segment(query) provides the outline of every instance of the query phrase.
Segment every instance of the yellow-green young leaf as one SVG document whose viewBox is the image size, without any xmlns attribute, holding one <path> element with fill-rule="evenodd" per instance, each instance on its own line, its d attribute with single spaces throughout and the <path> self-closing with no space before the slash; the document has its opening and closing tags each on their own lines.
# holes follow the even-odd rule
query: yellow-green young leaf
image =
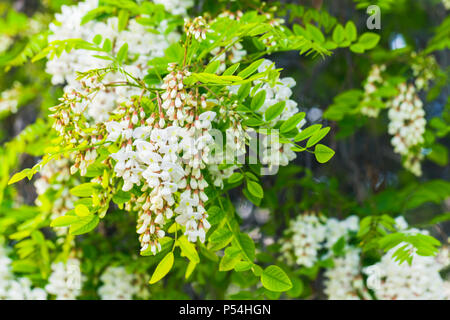
<svg viewBox="0 0 450 320">
<path fill-rule="evenodd" d="M 342 25 L 338 24 L 335 28 L 333 32 L 332 37 L 333 41 L 339 44 L 345 40 L 345 34 L 344 29 Z"/>
<path fill-rule="evenodd" d="M 282 133 L 286 133 L 292 130 L 302 121 L 305 116 L 305 113 L 303 112 L 299 113 L 298 113 L 292 116 L 288 119 L 281 125 L 280 130 Z"/>
<path fill-rule="evenodd" d="M 93 193 L 93 187 L 92 183 L 83 183 L 85 184 L 81 184 L 71 189 L 70 188 L 70 193 L 75 196 L 82 197 L 88 197 L 92 195 Z"/>
<path fill-rule="evenodd" d="M 285 107 L 286 102 L 285 101 L 281 101 L 271 106 L 265 111 L 265 115 L 264 116 L 266 121 L 271 121 L 280 115 L 283 111 Z"/>
<path fill-rule="evenodd" d="M 237 248 L 245 260 L 252 262 L 255 260 L 255 245 L 253 241 L 249 235 L 245 233 L 240 233 L 235 237 L 233 239 L 233 247 L 231 248 Z"/>
<path fill-rule="evenodd" d="M 358 44 L 362 46 L 365 50 L 368 50 L 374 48 L 378 43 L 380 39 L 380 37 L 378 34 L 371 32 L 367 32 L 363 34 L 362 34 L 360 38 L 358 40 Z"/>
<path fill-rule="evenodd" d="M 301 141 L 306 139 L 313 135 L 313 134 L 317 131 L 323 126 L 320 124 L 313 124 L 315 125 L 311 125 L 311 126 L 304 129 L 300 132 L 298 133 L 294 139 L 295 142 Z"/>
<path fill-rule="evenodd" d="M 213 232 L 209 238 L 209 244 L 208 248 L 214 251 L 220 250 L 229 244 L 233 238 L 233 233 L 229 230 L 226 228 L 220 228 Z"/>
<path fill-rule="evenodd" d="M 79 219 L 80 218 L 76 216 L 72 216 L 66 215 L 68 216 L 64 216 L 58 217 L 53 220 L 52 221 L 50 225 L 52 227 L 61 227 L 68 226 Z"/>
<path fill-rule="evenodd" d="M 186 236 L 183 236 L 178 239 L 178 243 L 181 249 L 183 255 L 184 255 L 191 261 L 198 263 L 200 262 L 200 259 L 195 246 L 193 243 L 188 240 Z"/>
<path fill-rule="evenodd" d="M 251 64 L 246 68 L 240 72 L 239 71 L 238 76 L 243 78 L 244 79 L 246 78 L 255 72 L 262 63 L 263 63 L 264 59 L 259 59 Z"/>
<path fill-rule="evenodd" d="M 321 144 L 317 144 L 314 152 L 316 159 L 319 163 L 325 163 L 327 162 L 334 156 L 335 152 L 335 151 L 330 148 L 326 146 Z"/>
<path fill-rule="evenodd" d="M 222 75 L 225 76 L 229 75 L 233 75 L 236 70 L 237 70 L 240 65 L 240 63 L 235 63 L 237 64 L 234 64 L 225 70 Z"/>
<path fill-rule="evenodd" d="M 314 145 L 324 138 L 330 130 L 330 127 L 325 127 L 327 128 L 323 128 L 318 131 L 315 132 L 309 139 L 306 146 L 308 148 Z"/>
<path fill-rule="evenodd" d="M 118 20 L 118 29 L 119 31 L 123 31 L 128 23 L 129 17 L 129 12 L 126 10 L 121 10 L 119 11 Z"/>
<path fill-rule="evenodd" d="M 174 259 L 174 257 L 173 252 L 169 252 L 159 263 L 156 268 L 149 282 L 149 284 L 153 284 L 157 282 L 167 275 L 167 274 L 171 269 L 173 265 Z"/>
<path fill-rule="evenodd" d="M 292 288 L 292 282 L 283 270 L 277 266 L 271 265 L 264 270 L 261 276 L 261 281 L 264 287 L 270 291 L 279 292 L 283 292 L 288 290 Z"/>
<path fill-rule="evenodd" d="M 204 73 L 216 73 L 220 66 L 220 61 L 217 60 L 212 62 L 205 68 Z"/>
<path fill-rule="evenodd" d="M 228 271 L 233 269 L 240 260 L 240 258 L 239 256 L 235 257 L 227 256 L 229 255 L 224 255 L 220 261 L 219 266 L 219 271 Z"/>
<path fill-rule="evenodd" d="M 357 53 L 363 53 L 365 50 L 363 46 L 357 43 L 356 43 L 352 45 L 351 44 L 350 49 L 351 51 Z"/>
<path fill-rule="evenodd" d="M 228 179 L 227 182 L 231 184 L 233 184 L 239 182 L 243 179 L 243 177 L 242 173 L 238 172 L 233 173 Z"/>
<path fill-rule="evenodd" d="M 79 217 L 85 217 L 90 215 L 91 213 L 86 205 L 80 204 L 75 207 L 75 214 Z"/>
<path fill-rule="evenodd" d="M 12 184 L 21 180 L 25 178 L 30 173 L 31 169 L 28 168 L 23 170 L 22 171 L 17 173 L 12 176 L 8 182 L 8 185 Z"/>
<path fill-rule="evenodd" d="M 194 270 L 195 270 L 197 263 L 196 263 L 192 261 L 190 261 L 187 267 L 185 274 L 185 279 L 188 279 Z"/>
<path fill-rule="evenodd" d="M 119 50 L 117 54 L 117 59 L 120 63 L 121 62 L 125 61 L 126 58 L 128 53 L 128 44 L 126 43 L 124 43 Z"/>
<path fill-rule="evenodd" d="M 346 23 L 345 30 L 346 38 L 350 41 L 352 42 L 356 40 L 357 38 L 357 30 L 355 24 L 354 25 L 353 21 L 349 21 Z"/>
<path fill-rule="evenodd" d="M 254 196 L 261 199 L 264 195 L 264 193 L 263 189 L 260 184 L 254 181 L 250 180 L 248 180 L 247 183 L 247 188 L 250 193 Z"/>
<path fill-rule="evenodd" d="M 99 217 L 96 215 L 88 215 L 90 216 L 81 217 L 76 221 L 72 223 L 68 232 L 72 235 L 78 235 L 86 233 L 92 230 L 98 225 L 99 221 Z"/>
<path fill-rule="evenodd" d="M 262 90 L 258 92 L 257 92 L 252 99 L 250 108 L 254 111 L 255 111 L 261 108 L 261 107 L 264 103 L 266 95 L 266 91 Z"/>
</svg>

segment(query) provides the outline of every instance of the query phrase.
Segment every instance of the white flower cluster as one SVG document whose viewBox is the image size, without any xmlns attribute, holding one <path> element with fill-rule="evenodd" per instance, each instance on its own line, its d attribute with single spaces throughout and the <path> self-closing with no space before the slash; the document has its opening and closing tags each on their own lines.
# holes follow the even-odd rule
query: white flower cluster
<svg viewBox="0 0 450 320">
<path fill-rule="evenodd" d="M 377 90 L 377 86 L 381 85 L 383 81 L 381 74 L 385 69 L 385 65 L 372 65 L 372 66 L 364 86 L 364 95 L 361 104 L 362 104 L 361 113 L 369 117 L 377 118 L 381 109 L 371 105 L 374 101 L 382 103 L 381 98 L 373 96 L 373 93 Z"/>
<path fill-rule="evenodd" d="M 302 265 L 306 267 L 312 267 L 318 259 L 318 252 L 322 249 L 324 241 L 326 237 L 326 228 L 321 218 L 314 214 L 306 213 L 307 214 L 300 215 L 294 220 L 291 223 L 289 227 L 286 231 L 286 237 L 282 244 L 281 249 L 283 256 L 289 264 L 293 264 Z"/>
<path fill-rule="evenodd" d="M 80 271 L 80 260 L 73 258 L 69 258 L 66 263 L 60 262 L 54 263 L 53 262 L 51 266 L 52 272 L 48 280 L 48 284 L 46 285 L 45 290 L 50 294 L 55 296 L 56 300 L 74 300 L 81 292 L 82 283 L 83 277 Z"/>
<path fill-rule="evenodd" d="M 442 0 L 442 4 L 443 4 L 446 10 L 450 10 L 450 0 Z"/>
<path fill-rule="evenodd" d="M 166 24 L 162 23 L 158 30 L 159 33 L 149 32 L 134 19 L 130 19 L 126 30 L 118 32 L 118 17 L 108 18 L 105 22 L 93 20 L 81 25 L 81 21 L 84 15 L 98 6 L 98 0 L 87 0 L 75 6 L 62 6 L 60 14 L 56 14 L 56 23 L 49 25 L 52 33 L 49 37 L 49 41 L 72 39 L 82 39 L 91 42 L 96 34 L 102 35 L 103 39 L 108 39 L 114 44 L 113 53 L 117 53 L 124 43 L 128 42 L 128 55 L 137 58 L 130 64 L 125 66 L 125 70 L 136 78 L 142 79 L 146 75 L 147 63 L 151 58 L 163 56 L 165 50 L 171 42 L 178 40 L 179 35 L 173 32 L 165 37 L 164 30 Z M 108 66 L 109 62 L 95 57 L 92 55 L 102 55 L 101 52 L 90 51 L 80 49 L 69 52 L 63 52 L 60 57 L 47 61 L 47 72 L 52 74 L 52 84 L 61 84 L 66 83 L 65 92 L 69 93 L 75 90 L 83 92 L 87 90 L 80 81 L 76 80 L 77 72 L 83 72 Z M 131 96 L 139 94 L 139 89 L 125 86 L 117 86 L 109 88 L 103 88 L 94 94 L 87 105 L 86 115 L 90 117 L 96 122 L 102 122 L 108 119 L 108 113 L 115 109 L 118 103 L 128 100 Z M 102 81 L 115 82 L 126 81 L 127 77 L 118 72 L 109 72 Z M 84 86 L 96 86 L 95 82 L 90 79 Z M 80 111 L 84 111 L 86 103 L 76 106 Z"/>
<path fill-rule="evenodd" d="M 414 84 L 418 90 L 428 89 L 429 83 L 435 78 L 435 74 L 439 67 L 435 58 L 431 55 L 423 56 L 419 56 L 415 51 L 411 55 L 413 62 L 411 66 L 415 80 Z"/>
<path fill-rule="evenodd" d="M 186 34 L 188 37 L 192 37 L 198 41 L 200 42 L 204 40 L 206 40 L 206 33 L 211 32 L 206 21 L 202 16 L 199 16 L 194 18 L 192 22 L 189 19 L 185 18 L 185 24 L 184 26 Z"/>
<path fill-rule="evenodd" d="M 180 15 L 184 16 L 187 15 L 187 10 L 192 7 L 193 7 L 195 1 L 191 0 L 153 0 L 154 3 L 164 5 L 165 9 L 169 12 L 174 15 Z"/>
<path fill-rule="evenodd" d="M 343 257 L 338 257 L 334 259 L 334 264 L 333 268 L 329 269 L 325 272 L 325 292 L 330 300 L 349 300 L 370 299 L 370 297 L 365 287 L 360 268 L 360 249 L 352 248 L 347 251 Z"/>
<path fill-rule="evenodd" d="M 32 283 L 28 278 L 24 277 L 19 278 L 14 275 L 11 269 L 11 264 L 12 260 L 8 257 L 6 248 L 0 245 L 0 300 L 44 300 L 48 297 L 46 291 L 41 288 L 32 288 Z"/>
<path fill-rule="evenodd" d="M 338 240 L 344 237 L 345 241 L 347 242 L 349 238 L 351 232 L 357 232 L 359 228 L 359 217 L 352 215 L 354 216 L 350 216 L 344 220 L 339 220 L 335 218 L 328 218 L 326 222 L 326 238 L 325 247 L 330 250 Z"/>
<path fill-rule="evenodd" d="M 312 267 L 319 259 L 334 255 L 330 250 L 340 238 L 344 237 L 346 243 L 350 237 L 350 232 L 354 232 L 358 230 L 359 220 L 357 216 L 351 216 L 346 219 L 341 221 L 335 218 L 327 218 L 308 213 L 303 215 L 299 215 L 291 224 L 287 230 L 281 248 L 284 257 L 289 264 L 303 265 L 307 267 Z M 319 256 L 319 252 L 323 249 L 328 250 L 323 256 Z"/>
<path fill-rule="evenodd" d="M 414 255 L 413 260 L 411 265 L 405 262 L 401 264 L 395 261 L 392 255 L 398 248 L 405 244 L 400 244 L 396 247 L 391 249 L 382 257 L 381 261 L 371 266 L 364 269 L 365 273 L 377 274 L 379 278 L 379 282 L 372 286 L 376 297 L 383 300 L 417 300 L 415 299 L 425 300 L 448 299 L 445 292 L 443 280 L 438 272 L 443 266 L 438 263 L 434 257 Z"/>
<path fill-rule="evenodd" d="M 114 170 L 118 176 L 124 179 L 123 191 L 128 191 L 135 185 L 143 185 L 141 189 L 145 193 L 136 200 L 140 208 L 137 231 L 140 235 L 141 249 L 143 251 L 150 247 L 155 254 L 161 248 L 158 239 L 165 236 L 162 225 L 176 213 L 176 222 L 187 228 L 185 233 L 190 241 L 195 242 L 198 238 L 204 243 L 206 231 L 210 228 L 204 203 L 209 199 L 204 191 L 208 184 L 200 171 L 205 168 L 205 161 L 209 155 L 209 145 L 214 140 L 208 131 L 212 128 L 211 122 L 215 119 L 215 112 L 208 111 L 198 114 L 197 108 L 206 108 L 206 102 L 203 96 L 199 97 L 184 88 L 183 78 L 190 74 L 186 71 L 173 71 L 174 65 L 169 66 L 171 72 L 165 77 L 163 87 L 166 91 L 161 95 L 162 101 L 158 98 L 160 112 L 158 117 L 155 113 L 146 120 L 144 111 L 139 109 L 139 114 L 133 107 L 129 107 L 129 115 L 124 114 L 122 122 L 112 121 L 106 124 L 109 142 L 121 139 L 122 147 L 119 151 L 111 155 L 116 161 Z M 180 192 L 180 200 L 176 201 L 174 196 L 176 192 Z"/>
<path fill-rule="evenodd" d="M 19 104 L 19 100 L 18 100 L 21 94 L 20 89 L 21 91 L 22 85 L 18 82 L 13 83 L 13 87 L 0 93 L 0 114 L 5 113 L 16 113 L 18 109 Z"/>
<path fill-rule="evenodd" d="M 130 300 L 139 293 L 139 289 L 136 283 L 136 277 L 132 274 L 128 273 L 123 265 L 117 267 L 108 267 L 101 276 L 100 279 L 103 283 L 98 290 L 98 293 L 102 300 Z"/>
<path fill-rule="evenodd" d="M 405 157 L 404 166 L 416 175 L 421 176 L 420 151 L 414 150 L 424 142 L 424 136 L 426 122 L 422 102 L 417 95 L 413 85 L 400 84 L 399 88 L 399 95 L 392 100 L 388 115 L 390 121 L 388 128 L 389 134 L 393 135 L 391 142 L 394 147 L 394 151 Z"/>
<path fill-rule="evenodd" d="M 362 268 L 361 263 L 361 250 L 349 245 L 344 256 L 334 258 L 334 266 L 326 271 L 325 292 L 329 299 L 372 299 L 366 288 L 366 286 L 374 291 L 375 298 L 396 300 L 405 299 L 450 299 L 445 284 L 438 271 L 449 265 L 448 247 L 444 247 L 437 257 L 425 256 L 420 256 L 414 253 L 412 265 L 405 262 L 400 264 L 394 260 L 393 253 L 405 243 L 401 243 L 387 252 L 378 263 Z M 403 232 L 428 234 L 425 230 L 410 228 L 402 216 L 395 219 L 397 229 Z M 367 282 L 365 286 L 361 276 L 363 272 L 367 277 Z"/>
</svg>

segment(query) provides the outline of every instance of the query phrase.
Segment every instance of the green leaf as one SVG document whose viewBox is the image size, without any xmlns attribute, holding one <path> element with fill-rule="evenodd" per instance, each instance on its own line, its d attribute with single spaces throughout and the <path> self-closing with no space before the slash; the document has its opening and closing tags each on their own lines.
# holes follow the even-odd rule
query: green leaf
<svg viewBox="0 0 450 320">
<path fill-rule="evenodd" d="M 102 48 L 105 52 L 110 52 L 112 49 L 112 45 L 111 40 L 107 38 L 106 40 L 105 38 Z"/>
<path fill-rule="evenodd" d="M 251 83 L 249 82 L 240 86 L 237 95 L 239 100 L 243 100 L 249 95 L 251 88 Z"/>
<path fill-rule="evenodd" d="M 358 44 L 362 46 L 365 50 L 368 50 L 374 48 L 378 43 L 380 39 L 380 37 L 378 34 L 370 32 L 365 32 L 367 33 L 363 33 L 358 40 Z"/>
<path fill-rule="evenodd" d="M 129 12 L 126 10 L 120 10 L 118 16 L 118 30 L 119 32 L 124 30 L 126 27 L 128 23 L 129 17 Z"/>
<path fill-rule="evenodd" d="M 96 215 L 88 215 L 90 216 L 81 217 L 80 216 L 78 220 L 71 224 L 69 231 L 71 235 L 78 235 L 83 234 L 89 232 L 95 228 L 98 225 L 99 221 L 99 217 Z"/>
<path fill-rule="evenodd" d="M 227 182 L 231 184 L 234 184 L 241 181 L 244 177 L 241 172 L 235 172 L 228 178 Z"/>
<path fill-rule="evenodd" d="M 271 265 L 264 270 L 261 276 L 261 281 L 264 287 L 269 290 L 276 292 L 282 292 L 290 290 L 292 287 L 292 282 L 283 270 L 277 266 Z"/>
<path fill-rule="evenodd" d="M 92 195 L 93 193 L 93 184 L 91 183 L 83 183 L 85 184 L 81 184 L 71 189 L 70 188 L 70 193 L 75 196 L 80 197 L 88 197 Z"/>
<path fill-rule="evenodd" d="M 117 59 L 121 64 L 126 59 L 128 51 L 128 43 L 124 43 L 119 50 L 117 55 Z"/>
<path fill-rule="evenodd" d="M 324 138 L 330 130 L 330 127 L 326 127 L 321 129 L 320 130 L 315 132 L 309 139 L 306 146 L 308 148 L 314 145 Z"/>
<path fill-rule="evenodd" d="M 233 238 L 233 234 L 229 229 L 225 228 L 220 228 L 213 232 L 209 238 L 209 244 L 208 248 L 214 251 L 220 250 L 221 249 L 225 247 L 231 242 Z"/>
<path fill-rule="evenodd" d="M 298 113 L 292 116 L 288 119 L 281 125 L 280 130 L 282 133 L 286 133 L 292 130 L 304 119 L 305 115 L 304 111 L 300 113 Z"/>
<path fill-rule="evenodd" d="M 259 92 L 255 94 L 255 95 L 252 99 L 250 108 L 254 111 L 255 111 L 261 108 L 262 105 L 264 104 L 266 96 L 266 91 L 262 90 L 259 91 Z"/>
<path fill-rule="evenodd" d="M 339 44 L 345 40 L 345 36 L 344 27 L 340 24 L 338 24 L 335 28 L 333 32 L 332 37 L 333 41 Z"/>
<path fill-rule="evenodd" d="M 357 38 L 357 30 L 355 25 L 353 21 L 349 21 L 346 23 L 345 30 L 346 38 L 350 41 L 352 42 L 356 40 Z"/>
<path fill-rule="evenodd" d="M 63 227 L 68 226 L 74 222 L 79 220 L 79 217 L 70 215 L 68 215 L 64 216 L 58 217 L 51 221 L 50 226 L 53 227 Z"/>
<path fill-rule="evenodd" d="M 120 190 L 114 194 L 112 198 L 113 202 L 119 205 L 123 204 L 127 202 L 131 199 L 131 195 L 130 192 L 127 192 Z"/>
<path fill-rule="evenodd" d="M 311 36 L 313 40 L 318 42 L 321 43 L 325 42 L 325 38 L 320 29 L 311 24 L 307 23 L 309 24 L 306 24 L 306 30 Z"/>
<path fill-rule="evenodd" d="M 25 169 L 13 175 L 8 182 L 8 185 L 12 184 L 21 180 L 28 176 L 28 175 L 31 171 L 31 169 Z"/>
<path fill-rule="evenodd" d="M 263 189 L 259 183 L 251 180 L 248 180 L 247 183 L 247 188 L 250 193 L 254 196 L 258 198 L 262 198 L 264 197 L 264 193 Z"/>
<path fill-rule="evenodd" d="M 351 44 L 350 49 L 351 51 L 357 53 L 363 53 L 365 51 L 363 46 L 357 43 L 352 45 Z"/>
<path fill-rule="evenodd" d="M 216 73 L 220 66 L 220 61 L 217 60 L 212 62 L 205 68 L 204 73 Z"/>
<path fill-rule="evenodd" d="M 80 204 L 75 207 L 75 214 L 79 217 L 85 217 L 91 215 L 91 213 L 86 205 Z"/>
<path fill-rule="evenodd" d="M 226 255 L 224 255 L 220 261 L 219 266 L 219 271 L 228 271 L 233 269 L 240 260 L 240 257 L 233 257 Z"/>
<path fill-rule="evenodd" d="M 316 159 L 319 163 L 325 163 L 327 162 L 334 156 L 335 152 L 335 151 L 330 148 L 326 146 L 321 144 L 317 144 L 314 152 Z"/>
<path fill-rule="evenodd" d="M 237 63 L 235 64 L 234 64 L 225 70 L 222 75 L 233 75 L 235 71 L 239 68 L 240 64 L 241 63 Z"/>
<path fill-rule="evenodd" d="M 194 244 L 188 240 L 186 236 L 183 236 L 178 239 L 178 243 L 181 249 L 183 255 L 185 256 L 191 261 L 197 263 L 201 262 L 197 252 L 196 248 Z"/>
<path fill-rule="evenodd" d="M 208 216 L 208 220 L 211 225 L 214 225 L 220 223 L 225 217 L 225 213 L 222 209 L 217 206 L 212 206 L 207 210 Z"/>
<path fill-rule="evenodd" d="M 167 275 L 167 274 L 171 269 L 173 265 L 174 259 L 174 257 L 173 252 L 169 252 L 159 263 L 154 272 L 149 283 L 149 284 L 153 284 L 157 282 Z"/>
<path fill-rule="evenodd" d="M 301 141 L 306 139 L 313 135 L 315 132 L 319 130 L 322 126 L 321 124 L 314 124 L 309 127 L 304 129 L 298 133 L 294 139 L 295 142 Z"/>
<path fill-rule="evenodd" d="M 239 233 L 232 239 L 233 246 L 235 246 L 238 248 L 245 259 L 252 262 L 255 260 L 255 245 L 253 241 L 248 234 L 244 233 Z"/>
<path fill-rule="evenodd" d="M 185 274 L 185 279 L 188 279 L 192 273 L 195 269 L 197 265 L 198 264 L 192 261 L 190 261 L 187 267 Z"/>
<path fill-rule="evenodd" d="M 286 102 L 285 101 L 281 101 L 269 107 L 265 112 L 264 116 L 266 121 L 268 122 L 273 120 L 280 115 L 283 111 L 285 107 Z"/>
<path fill-rule="evenodd" d="M 101 45 L 100 44 L 102 41 L 102 36 L 101 34 L 97 34 L 92 40 L 93 43 L 97 45 Z"/>
<path fill-rule="evenodd" d="M 243 78 L 244 79 L 248 77 L 255 72 L 262 63 L 263 63 L 264 59 L 259 59 L 251 64 L 246 68 L 240 72 L 239 71 L 238 76 Z"/>
</svg>

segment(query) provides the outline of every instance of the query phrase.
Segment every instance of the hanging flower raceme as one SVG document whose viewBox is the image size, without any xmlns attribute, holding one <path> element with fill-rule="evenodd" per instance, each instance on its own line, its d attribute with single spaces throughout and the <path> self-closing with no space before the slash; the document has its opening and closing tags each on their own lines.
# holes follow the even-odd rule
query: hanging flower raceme
<svg viewBox="0 0 450 320">
<path fill-rule="evenodd" d="M 424 142 L 424 137 L 426 121 L 422 102 L 417 95 L 414 86 L 403 84 L 399 86 L 399 95 L 392 100 L 388 114 L 390 122 L 388 129 L 389 133 L 393 135 L 391 142 L 394 147 L 394 151 L 405 157 L 404 163 L 405 167 L 416 175 L 421 176 L 421 168 L 420 161 L 423 157 L 421 154 L 421 149 L 420 145 Z"/>
</svg>

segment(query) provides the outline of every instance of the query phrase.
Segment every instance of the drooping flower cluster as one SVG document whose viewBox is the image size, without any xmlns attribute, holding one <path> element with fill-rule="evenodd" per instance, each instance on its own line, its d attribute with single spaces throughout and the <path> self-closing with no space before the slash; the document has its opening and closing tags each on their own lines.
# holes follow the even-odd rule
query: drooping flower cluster
<svg viewBox="0 0 450 320">
<path fill-rule="evenodd" d="M 367 116 L 377 118 L 381 108 L 373 106 L 374 103 L 382 104 L 381 98 L 378 96 L 373 94 L 377 89 L 378 86 L 382 84 L 383 80 L 381 74 L 385 69 L 385 65 L 372 65 L 372 66 L 364 86 L 364 95 L 361 104 L 362 105 L 361 109 L 361 113 Z"/>
<path fill-rule="evenodd" d="M 435 58 L 431 55 L 425 55 L 427 56 L 418 55 L 415 51 L 411 55 L 413 62 L 411 66 L 415 80 L 414 84 L 417 89 L 420 90 L 424 89 L 427 90 L 429 86 L 430 81 L 431 81 L 436 77 L 436 73 L 439 67 Z"/>
<path fill-rule="evenodd" d="M 122 122 L 112 121 L 106 124 L 109 141 L 123 140 L 121 149 L 110 156 L 116 161 L 114 169 L 116 175 L 124 179 L 123 191 L 128 191 L 135 185 L 142 187 L 143 194 L 138 198 L 136 207 L 139 211 L 137 231 L 140 236 L 142 252 L 150 247 L 151 251 L 155 253 L 161 248 L 158 239 L 164 237 L 165 233 L 162 229 L 166 221 L 176 214 L 176 222 L 187 228 L 185 233 L 190 241 L 195 242 L 198 238 L 204 242 L 206 232 L 210 226 L 204 204 L 208 199 L 204 191 L 208 184 L 200 171 L 206 167 L 204 162 L 208 157 L 210 144 L 213 139 L 209 132 L 216 113 L 209 111 L 199 113 L 198 109 L 206 107 L 205 99 L 184 88 L 183 79 L 190 74 L 186 71 L 174 71 L 175 65 L 169 67 L 171 72 L 166 76 L 162 87 L 165 91 L 158 100 L 159 114 L 153 113 L 148 119 L 144 119 L 145 114 L 132 108 L 128 111 L 131 116 L 124 115 Z M 180 193 L 179 200 L 174 197 L 176 192 Z"/>
<path fill-rule="evenodd" d="M 393 136 L 391 140 L 395 152 L 398 153 L 404 157 L 404 166 L 414 174 L 420 176 L 421 174 L 421 168 L 420 161 L 423 156 L 421 154 L 420 146 L 424 141 L 424 136 L 426 122 L 422 102 L 417 95 L 413 85 L 400 84 L 399 89 L 399 94 L 392 100 L 388 115 L 390 122 L 388 128 L 388 132 Z"/>
<path fill-rule="evenodd" d="M 437 257 L 416 255 L 412 246 L 413 259 L 411 265 L 405 262 L 401 264 L 394 259 L 393 254 L 398 248 L 406 244 L 401 242 L 399 245 L 389 250 L 377 263 L 363 268 L 361 264 L 361 250 L 347 244 L 345 255 L 333 258 L 334 266 L 326 271 L 325 291 L 329 299 L 373 299 L 366 289 L 372 289 L 376 299 L 389 299 L 393 300 L 406 299 L 450 299 L 446 289 L 445 282 L 438 271 L 449 265 L 448 249 L 443 247 Z M 418 233 L 427 234 L 427 230 L 421 230 L 408 227 L 407 221 L 403 217 L 395 218 L 396 229 L 405 233 Z M 362 280 L 363 272 L 367 276 L 366 283 Z"/>
<path fill-rule="evenodd" d="M 333 218 L 328 219 L 322 216 L 318 216 L 314 214 L 308 213 L 303 215 L 299 215 L 291 224 L 287 230 L 283 239 L 282 248 L 283 256 L 289 264 L 303 265 L 307 267 L 311 267 L 320 259 L 334 255 L 331 250 L 338 240 L 343 237 L 347 243 L 351 232 L 357 232 L 359 221 L 358 216 L 351 216 L 344 220 L 340 220 Z M 322 250 L 328 250 L 323 253 Z"/>
<path fill-rule="evenodd" d="M 360 256 L 360 249 L 352 248 L 346 252 L 344 256 L 335 258 L 333 268 L 328 269 L 325 273 L 325 292 L 330 300 L 349 300 L 370 299 L 370 297 L 365 286 L 361 273 Z"/>
<path fill-rule="evenodd" d="M 6 248 L 0 245 L 0 300 L 44 300 L 48 297 L 46 291 L 41 288 L 33 288 L 31 280 L 25 277 L 16 277 L 13 273 L 11 269 L 11 264 L 12 260 L 8 257 Z"/>
<path fill-rule="evenodd" d="M 53 263 L 51 266 L 52 272 L 48 279 L 48 283 L 45 288 L 45 289 L 49 294 L 54 295 L 56 300 L 74 300 L 81 293 L 83 277 L 80 271 L 80 260 L 73 258 L 69 258 L 66 263 L 62 262 Z"/>
<path fill-rule="evenodd" d="M 11 88 L 0 93 L 0 115 L 5 114 L 16 113 L 18 109 L 19 105 L 19 100 L 18 100 L 21 94 L 20 90 L 22 86 L 19 82 L 15 82 Z"/>
<path fill-rule="evenodd" d="M 108 267 L 100 277 L 102 284 L 98 290 L 99 297 L 103 300 L 130 300 L 138 294 L 139 288 L 136 284 L 137 278 L 135 275 L 131 274 L 126 271 L 125 267 L 121 266 L 117 267 Z"/>
<path fill-rule="evenodd" d="M 449 299 L 444 290 L 444 282 L 439 273 L 439 271 L 443 266 L 437 262 L 434 257 L 414 255 L 412 265 L 405 263 L 399 264 L 392 256 L 395 251 L 404 244 L 400 244 L 396 247 L 391 249 L 382 257 L 381 261 L 371 266 L 364 269 L 364 272 L 379 277 L 378 281 L 374 283 L 371 289 L 373 289 L 376 297 L 383 300 L 413 300 L 417 299 L 424 300 Z"/>
<path fill-rule="evenodd" d="M 194 6 L 194 0 L 153 0 L 154 3 L 164 5 L 164 6 L 166 10 L 174 15 L 180 15 L 184 16 L 187 15 L 187 10 Z"/>
<path fill-rule="evenodd" d="M 112 51 L 115 55 L 124 43 L 128 43 L 128 55 L 136 59 L 124 67 L 125 71 L 132 74 L 134 78 L 141 79 L 145 76 L 147 69 L 147 63 L 151 58 L 163 56 L 165 50 L 170 43 L 178 40 L 179 34 L 172 32 L 164 36 L 164 30 L 167 24 L 162 22 L 156 33 L 147 31 L 145 27 L 133 19 L 129 20 L 127 29 L 118 32 L 118 17 L 108 18 L 105 22 L 93 20 L 81 25 L 82 18 L 91 10 L 97 8 L 99 0 L 87 0 L 75 6 L 62 6 L 61 13 L 55 15 L 57 23 L 49 25 L 52 33 L 49 37 L 49 41 L 72 39 L 82 39 L 91 42 L 96 34 L 102 35 L 103 39 L 109 39 L 114 45 Z M 97 79 L 89 79 L 83 82 L 77 80 L 77 72 L 86 72 L 93 69 L 99 69 L 107 67 L 110 62 L 93 56 L 102 54 L 102 52 L 95 52 L 82 49 L 62 53 L 60 57 L 47 61 L 47 72 L 52 74 L 52 84 L 61 84 L 66 83 L 65 92 L 70 94 L 74 89 L 84 94 L 99 86 Z M 108 113 L 114 110 L 118 103 L 126 101 L 132 96 L 140 93 L 138 88 L 123 86 L 106 87 L 102 86 L 95 94 L 90 96 L 90 102 L 75 106 L 78 110 L 85 111 L 85 116 L 96 122 L 101 122 L 108 119 Z M 120 72 L 109 72 L 102 80 L 109 83 L 127 82 L 128 78 Z"/>
<path fill-rule="evenodd" d="M 307 214 L 300 215 L 293 221 L 285 233 L 285 239 L 282 244 L 281 249 L 283 256 L 289 264 L 293 264 L 302 265 L 308 267 L 312 267 L 318 259 L 318 252 L 322 249 L 324 241 L 326 237 L 326 228 L 323 219 L 314 214 L 306 213 Z"/>
<path fill-rule="evenodd" d="M 186 18 L 185 21 L 185 26 L 184 24 L 185 31 L 188 37 L 192 37 L 198 41 L 201 41 L 206 40 L 206 33 L 211 32 L 206 21 L 202 16 L 197 16 L 199 17 L 195 17 L 191 22 L 190 20 Z"/>
</svg>

